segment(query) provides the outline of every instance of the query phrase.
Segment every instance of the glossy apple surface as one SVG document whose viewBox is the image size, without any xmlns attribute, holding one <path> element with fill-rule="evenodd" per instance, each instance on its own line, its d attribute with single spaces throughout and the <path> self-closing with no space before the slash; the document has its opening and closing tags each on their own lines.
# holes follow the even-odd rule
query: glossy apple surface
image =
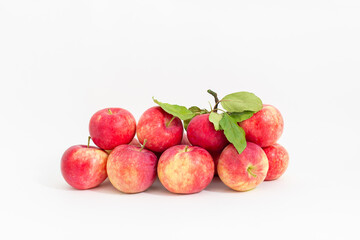
<svg viewBox="0 0 360 240">
<path fill-rule="evenodd" d="M 267 157 L 263 149 L 254 143 L 248 142 L 247 146 L 243 152 L 240 155 L 232 144 L 231 144 L 226 147 L 221 154 L 218 161 L 217 171 L 219 176 L 223 183 L 232 189 L 238 191 L 246 191 L 250 190 L 254 188 L 262 182 L 263 182 L 265 178 L 268 171 L 269 165 Z"/>
<path fill-rule="evenodd" d="M 179 145 L 170 148 L 163 153 L 160 157 L 157 170 L 159 179 L 165 188 L 169 191 L 175 193 L 188 194 L 200 192 L 209 185 L 214 175 L 214 163 L 210 154 L 204 149 L 199 147 L 183 145 Z"/>
<path fill-rule="evenodd" d="M 71 147 L 65 151 L 62 157 L 61 162 L 61 171 L 64 178 L 68 184 L 77 189 L 88 189 L 93 188 L 101 184 L 107 177 L 106 166 L 108 154 L 104 151 L 98 148 L 94 147 L 88 147 L 84 145 L 77 145 Z"/>
<path fill-rule="evenodd" d="M 216 131 L 213 124 L 209 120 L 209 114 L 203 114 L 194 117 L 190 122 L 187 129 L 187 135 L 188 139 L 192 145 L 201 147 L 205 149 L 210 152 L 221 152 L 229 143 L 224 134 L 222 130 Z"/>
<path fill-rule="evenodd" d="M 132 114 L 128 111 L 124 109 L 120 108 L 106 108 L 108 109 L 103 109 L 95 113 L 90 120 L 89 127 L 89 131 L 93 142 L 99 147 L 105 150 L 112 150 L 117 146 L 123 144 L 127 144 L 131 142 L 134 137 L 136 130 L 136 123 L 135 119 Z"/>
<path fill-rule="evenodd" d="M 152 107 L 144 112 L 140 118 L 137 127 L 137 137 L 140 143 L 143 144 L 145 139 L 147 140 L 145 147 L 150 150 L 155 152 L 160 153 L 173 146 L 180 144 L 182 140 L 183 132 L 183 127 L 182 123 L 180 119 L 169 114 L 159 107 Z"/>
<path fill-rule="evenodd" d="M 109 156 L 107 164 L 107 170 L 109 179 L 113 186 L 120 191 L 126 193 L 137 193 L 142 192 L 146 190 L 152 185 L 156 178 L 156 174 L 157 158 L 154 153 L 148 150 L 132 145 L 120 145 L 113 150 Z"/>
<path fill-rule="evenodd" d="M 284 174 L 288 166 L 289 160 L 289 155 L 287 151 L 284 147 L 279 144 L 275 144 L 268 147 L 263 148 L 264 151 L 267 156 L 269 163 L 269 168 L 265 181 L 269 181 L 277 179 Z"/>
<path fill-rule="evenodd" d="M 276 143 L 281 136 L 283 131 L 284 123 L 282 116 L 279 110 L 273 106 L 269 105 L 263 105 L 263 109 L 256 113 L 250 118 L 240 123 L 239 122 L 239 126 L 243 128 L 245 132 L 247 140 L 251 142 L 255 143 L 260 146 L 263 147 L 269 146 Z"/>
</svg>

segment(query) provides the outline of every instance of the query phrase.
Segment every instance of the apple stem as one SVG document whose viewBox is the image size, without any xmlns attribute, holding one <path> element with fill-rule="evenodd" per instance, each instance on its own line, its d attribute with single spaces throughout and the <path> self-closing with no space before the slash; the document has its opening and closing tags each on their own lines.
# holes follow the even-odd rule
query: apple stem
<svg viewBox="0 0 360 240">
<path fill-rule="evenodd" d="M 141 147 L 140 152 L 143 150 L 147 142 L 147 139 L 145 139 L 142 146 Z"/>
<path fill-rule="evenodd" d="M 92 136 L 88 136 L 88 141 L 87 148 L 89 148 L 91 137 Z"/>
<path fill-rule="evenodd" d="M 171 123 L 175 118 L 175 117 L 174 115 L 168 123 L 166 123 L 166 127 L 169 127 Z"/>
<path fill-rule="evenodd" d="M 110 115 L 113 114 L 110 108 L 109 107 L 108 112 Z"/>
<path fill-rule="evenodd" d="M 218 98 L 217 93 L 216 93 L 213 91 L 209 89 L 208 88 L 207 92 L 212 95 L 215 99 L 215 105 L 213 110 L 211 111 L 217 112 L 218 106 L 218 105 L 220 102 L 220 100 Z"/>
<path fill-rule="evenodd" d="M 214 109 L 216 108 L 212 109 L 216 111 L 219 110 L 225 113 L 225 112 L 227 112 L 222 109 L 218 108 Z"/>
<path fill-rule="evenodd" d="M 247 169 L 247 171 L 251 176 L 256 177 L 258 176 L 251 171 L 255 168 L 253 166 L 249 166 Z"/>
<path fill-rule="evenodd" d="M 186 144 L 184 151 L 185 152 L 187 152 L 189 146 L 187 145 Z"/>
</svg>

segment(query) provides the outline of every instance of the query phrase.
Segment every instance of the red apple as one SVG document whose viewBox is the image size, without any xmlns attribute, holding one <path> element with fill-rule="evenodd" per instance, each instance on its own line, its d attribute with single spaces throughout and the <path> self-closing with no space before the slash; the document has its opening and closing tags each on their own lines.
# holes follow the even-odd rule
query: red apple
<svg viewBox="0 0 360 240">
<path fill-rule="evenodd" d="M 223 150 L 229 143 L 224 134 L 222 130 L 216 131 L 213 124 L 209 120 L 209 114 L 203 114 L 195 117 L 191 120 L 188 126 L 187 131 L 187 136 L 189 140 L 192 145 L 201 147 L 205 149 L 210 152 L 219 152 Z"/>
<path fill-rule="evenodd" d="M 262 148 L 255 144 L 248 141 L 247 146 L 243 152 L 240 155 L 232 144 L 231 144 L 226 147 L 221 154 L 219 159 L 217 168 L 218 174 L 221 180 L 229 187 L 234 190 L 239 191 L 246 191 L 250 190 L 254 188 L 262 182 L 263 182 L 266 176 L 269 166 L 268 160 L 265 153 Z"/>
<path fill-rule="evenodd" d="M 183 126 L 181 121 L 178 117 L 173 118 L 173 115 L 167 113 L 160 107 L 152 107 L 144 112 L 140 118 L 137 127 L 137 137 L 140 143 L 143 144 L 145 139 L 147 140 L 146 147 L 148 149 L 155 152 L 160 153 L 173 146 L 180 144 L 183 134 Z"/>
<path fill-rule="evenodd" d="M 255 143 L 262 147 L 269 146 L 277 142 L 281 135 L 282 135 L 283 129 L 284 124 L 282 116 L 278 109 L 273 106 L 269 105 L 263 105 L 263 109 L 256 113 L 250 118 L 240 123 L 239 122 L 239 126 L 243 128 L 245 132 L 247 140 L 251 142 Z"/>
<path fill-rule="evenodd" d="M 279 144 L 274 144 L 274 145 L 267 147 L 263 148 L 264 151 L 267 156 L 269 163 L 269 168 L 265 181 L 268 181 L 278 179 L 286 170 L 288 166 L 289 160 L 289 155 L 287 151 L 284 147 Z"/>
<path fill-rule="evenodd" d="M 108 157 L 107 168 L 109 179 L 113 186 L 120 191 L 126 193 L 135 193 L 142 192 L 146 190 L 152 185 L 156 178 L 156 172 L 157 158 L 154 153 L 148 150 L 138 147 L 131 145 L 120 145 L 114 149 Z"/>
<path fill-rule="evenodd" d="M 104 151 L 98 148 L 94 147 L 90 147 L 83 145 L 77 145 L 73 146 L 66 150 L 62 157 L 61 162 L 61 171 L 64 178 L 68 184 L 77 189 L 88 189 L 93 188 L 99 185 L 107 178 L 106 165 L 108 154 Z"/>
<path fill-rule="evenodd" d="M 131 113 L 124 109 L 118 108 L 108 108 L 99 111 L 95 113 L 92 117 L 90 121 L 89 126 L 90 135 L 94 143 L 99 147 L 106 150 L 111 150 L 117 146 L 123 144 L 127 144 L 131 142 L 134 137 L 136 129 L 136 123 L 135 119 Z"/>
<path fill-rule="evenodd" d="M 157 170 L 159 179 L 165 188 L 169 191 L 175 193 L 190 194 L 200 192 L 209 185 L 214 175 L 214 164 L 211 155 L 204 149 L 199 147 L 184 145 L 177 145 L 179 146 L 174 146 L 166 150 L 160 157 Z"/>
</svg>

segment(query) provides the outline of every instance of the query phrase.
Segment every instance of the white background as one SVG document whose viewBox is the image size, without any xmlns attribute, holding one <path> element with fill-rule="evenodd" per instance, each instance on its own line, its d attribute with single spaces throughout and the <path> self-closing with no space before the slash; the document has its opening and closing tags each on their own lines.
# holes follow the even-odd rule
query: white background
<svg viewBox="0 0 360 240">
<path fill-rule="evenodd" d="M 360 202 L 359 191 L 359 147 L 360 13 L 360 2 L 355 0 L 253 1 L 148 0 L 140 1 L 78 1 L 74 0 L 52 1 L 32 1 L 0 0 L 0 101 L 1 107 L 0 128 L 1 160 L 0 239 L 359 239 Z M 153 105 L 152 95 L 162 101 L 189 106 L 208 107 L 208 101 L 214 101 L 205 91 L 210 88 L 218 92 L 220 96 L 237 91 L 250 91 L 256 93 L 266 103 L 276 106 L 282 113 L 285 120 L 285 131 L 279 142 L 287 148 L 290 154 L 290 165 L 284 176 L 276 181 L 263 183 L 254 190 L 243 193 L 231 191 L 217 179 L 202 193 L 191 195 L 171 195 L 157 182 L 146 193 L 126 195 L 115 190 L 108 181 L 93 190 L 77 191 L 68 186 L 62 178 L 59 164 L 63 152 L 72 145 L 86 143 L 88 132 L 88 122 L 93 113 L 105 107 L 121 107 L 130 110 L 137 119 L 145 110 Z"/>
</svg>

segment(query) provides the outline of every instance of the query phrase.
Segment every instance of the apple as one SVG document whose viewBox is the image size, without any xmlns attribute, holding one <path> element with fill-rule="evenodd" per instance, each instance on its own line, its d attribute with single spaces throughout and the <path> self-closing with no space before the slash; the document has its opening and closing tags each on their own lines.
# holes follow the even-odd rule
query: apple
<svg viewBox="0 0 360 240">
<path fill-rule="evenodd" d="M 146 139 L 147 140 L 146 147 L 148 149 L 155 152 L 160 153 L 173 146 L 180 144 L 182 139 L 183 133 L 183 127 L 182 123 L 180 119 L 166 112 L 160 107 L 156 106 L 149 109 L 144 112 L 140 118 L 137 127 L 137 138 L 142 145 Z"/>
<path fill-rule="evenodd" d="M 219 176 L 223 183 L 232 189 L 238 191 L 246 191 L 250 190 L 254 188 L 262 182 L 263 182 L 266 176 L 269 166 L 268 160 L 266 155 L 262 148 L 255 144 L 248 141 L 246 148 L 240 155 L 237 151 L 233 145 L 229 144 L 222 152 L 218 161 L 217 171 Z"/>
<path fill-rule="evenodd" d="M 201 147 L 205 149 L 210 152 L 221 152 L 229 143 L 224 134 L 222 130 L 216 131 L 213 124 L 209 120 L 209 114 L 203 114 L 194 117 L 190 122 L 187 128 L 187 135 L 188 139 L 192 145 Z"/>
<path fill-rule="evenodd" d="M 263 105 L 263 109 L 256 113 L 250 118 L 240 123 L 239 122 L 239 126 L 243 128 L 245 132 L 247 140 L 256 144 L 262 147 L 266 147 L 276 143 L 281 136 L 283 131 L 284 123 L 282 116 L 278 109 L 273 106 L 269 105 Z"/>
<path fill-rule="evenodd" d="M 200 192 L 209 185 L 214 175 L 214 163 L 210 154 L 204 149 L 196 146 L 178 145 L 179 146 L 174 146 L 166 150 L 160 157 L 157 170 L 159 179 L 163 186 L 169 191 L 175 193 L 188 194 Z"/>
<path fill-rule="evenodd" d="M 114 149 L 111 153 L 108 158 L 107 165 L 107 170 L 109 179 L 113 186 L 120 191 L 126 193 L 137 193 L 142 192 L 146 190 L 152 185 L 156 178 L 156 174 L 157 158 L 154 153 L 148 150 L 132 145 L 120 145 Z"/>
<path fill-rule="evenodd" d="M 279 144 L 274 144 L 274 145 L 263 148 L 264 151 L 267 156 L 269 163 L 269 169 L 266 176 L 265 181 L 269 181 L 277 179 L 285 172 L 288 166 L 289 160 L 289 155 L 287 151 L 284 147 Z"/>
<path fill-rule="evenodd" d="M 90 120 L 89 127 L 90 135 L 94 143 L 99 147 L 105 150 L 112 150 L 117 146 L 123 144 L 127 144 L 131 142 L 134 137 L 136 130 L 136 123 L 135 119 L 132 114 L 128 111 L 124 109 L 120 108 L 106 108 L 108 109 L 103 109 L 97 112 L 92 116 Z"/>
<path fill-rule="evenodd" d="M 65 151 L 62 157 L 61 162 L 61 171 L 64 178 L 67 183 L 73 187 L 77 189 L 88 189 L 93 188 L 101 184 L 107 177 L 106 166 L 108 155 L 105 151 L 95 147 L 89 147 L 85 145 L 77 145 L 69 148 Z"/>
</svg>

